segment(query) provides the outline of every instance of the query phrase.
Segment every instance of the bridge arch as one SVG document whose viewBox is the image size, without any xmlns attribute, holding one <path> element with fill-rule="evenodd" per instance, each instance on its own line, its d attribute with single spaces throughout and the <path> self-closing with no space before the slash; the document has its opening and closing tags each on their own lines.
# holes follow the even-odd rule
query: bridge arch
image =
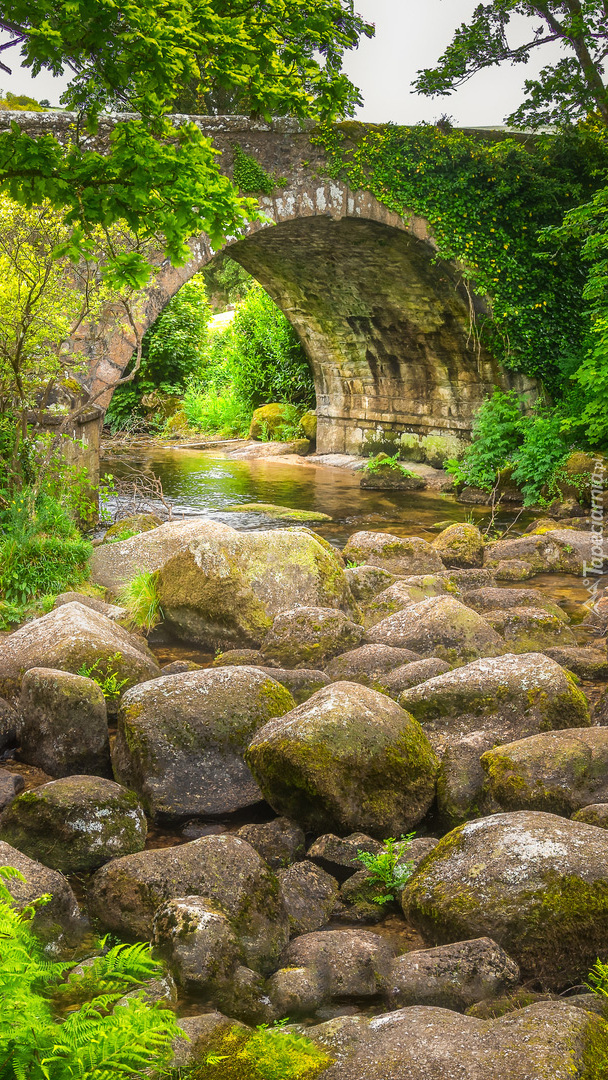
<svg viewBox="0 0 608 1080">
<path fill-rule="evenodd" d="M 470 332 L 472 310 L 484 313 L 484 300 L 470 296 L 462 284 L 457 266 L 438 260 L 429 223 L 414 214 L 401 216 L 381 204 L 369 191 L 354 191 L 341 181 L 328 181 L 323 148 L 311 139 L 311 127 L 289 119 L 265 123 L 237 117 L 190 117 L 221 152 L 221 167 L 232 176 L 237 148 L 253 157 L 271 177 L 288 177 L 285 188 L 277 182 L 272 195 L 259 199 L 265 220 L 251 223 L 243 235 L 229 240 L 223 248 L 260 281 L 296 329 L 311 364 L 317 390 L 318 448 L 325 452 L 356 452 L 371 434 L 388 431 L 467 438 L 477 407 L 494 386 L 532 389 L 532 381 L 505 371 L 477 344 Z M 132 333 L 109 318 L 107 328 L 97 327 L 75 344 L 89 355 L 89 387 L 98 402 L 108 405 L 112 386 L 128 364 L 133 348 Z M 192 259 L 181 269 L 159 261 L 158 272 L 141 305 L 140 330 L 146 331 L 178 289 L 216 255 L 204 235 L 191 242 Z M 34 136 L 50 130 L 60 139 L 69 137 L 72 114 L 5 114 L 0 114 L 0 129 L 14 118 Z M 105 117 L 100 124 L 100 143 L 107 139 L 114 121 Z"/>
</svg>

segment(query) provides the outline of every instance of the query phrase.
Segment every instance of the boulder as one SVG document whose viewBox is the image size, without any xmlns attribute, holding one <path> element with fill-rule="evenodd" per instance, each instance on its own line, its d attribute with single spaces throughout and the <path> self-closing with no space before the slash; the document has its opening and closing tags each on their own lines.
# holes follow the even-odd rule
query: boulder
<svg viewBox="0 0 608 1080">
<path fill-rule="evenodd" d="M 240 956 L 239 944 L 229 918 L 211 901 L 204 897 L 195 895 L 169 900 L 162 904 L 153 917 L 152 944 L 171 969 L 179 985 L 186 990 L 214 1000 L 225 988 L 232 975 Z"/>
<path fill-rule="evenodd" d="M 334 656 L 359 645 L 364 633 L 363 628 L 352 621 L 341 611 L 317 607 L 301 607 L 278 614 L 262 645 L 262 653 L 265 658 L 285 667 L 308 667 L 322 666 Z"/>
<path fill-rule="evenodd" d="M 577 1075 L 582 1075 L 586 1038 L 593 1026 L 589 1014 L 564 1002 L 547 1000 L 494 1020 L 486 1021 L 447 1010 L 424 1006 L 411 1007 L 366 1020 L 362 1017 L 346 1017 L 307 1029 L 306 1035 L 325 1048 L 335 1062 L 322 1073 L 323 1080 L 570 1080 Z"/>
<path fill-rule="evenodd" d="M 281 955 L 281 968 L 269 979 L 269 994 L 280 1015 L 308 1012 L 323 1002 L 337 1001 L 345 999 L 373 999 L 387 992 L 395 951 L 387 939 L 369 931 L 351 929 L 309 933 L 297 938 L 288 945 Z"/>
<path fill-rule="evenodd" d="M 261 800 L 261 793 L 243 759 L 244 750 L 255 731 L 265 725 L 270 718 L 289 712 L 294 706 L 293 698 L 285 688 L 261 671 L 246 666 L 201 670 L 159 678 L 132 689 L 123 699 L 112 756 L 116 778 L 139 794 L 148 812 L 154 817 L 171 818 L 226 814 L 252 805 Z"/>
<path fill-rule="evenodd" d="M 283 439 L 286 435 L 286 428 L 290 429 L 288 435 L 293 434 L 293 426 L 299 422 L 298 410 L 296 406 L 286 403 L 270 403 L 257 408 L 253 413 L 249 434 L 249 439 L 266 441 Z"/>
<path fill-rule="evenodd" d="M 24 779 L 21 775 L 4 772 L 0 772 L 0 811 L 2 811 L 11 804 L 20 792 L 24 789 L 25 785 Z"/>
<path fill-rule="evenodd" d="M 437 581 L 443 581 L 453 594 L 456 589 L 459 595 L 480 588 L 489 588 L 495 586 L 495 578 L 492 570 L 484 568 L 452 569 L 441 571 L 437 576 Z"/>
<path fill-rule="evenodd" d="M 488 750 L 482 756 L 481 763 L 486 775 L 484 794 L 489 808 L 504 810 L 536 810 L 568 816 L 590 804 L 608 801 L 608 728 L 592 727 L 583 729 L 550 731 Z"/>
<path fill-rule="evenodd" d="M 583 822 L 604 829 L 608 828 L 608 802 L 587 805 L 572 815 L 573 820 Z"/>
<path fill-rule="evenodd" d="M 579 647 L 558 646 L 545 649 L 545 654 L 580 678 L 586 680 L 608 680 L 608 655 L 599 649 Z"/>
<path fill-rule="evenodd" d="M 368 603 L 375 596 L 391 585 L 396 580 L 395 575 L 378 567 L 367 565 L 363 565 L 348 568 L 344 571 L 346 578 L 356 601 L 363 604 Z"/>
<path fill-rule="evenodd" d="M 161 667 L 160 672 L 161 676 L 180 674 L 201 669 L 203 665 L 198 664 L 192 661 L 184 660 L 175 660 Z"/>
<path fill-rule="evenodd" d="M 91 581 L 109 590 L 113 595 L 117 595 L 125 585 L 142 572 L 156 572 L 179 551 L 187 548 L 189 544 L 200 536 L 204 536 L 210 523 L 206 519 L 198 518 L 167 522 L 159 527 L 138 535 L 126 540 L 96 547 L 93 551 L 90 564 L 91 568 Z"/>
<path fill-rule="evenodd" d="M 515 607 L 505 610 L 488 611 L 485 616 L 490 625 L 505 639 L 510 652 L 522 653 L 541 652 L 553 646 L 562 646 L 567 647 L 576 645 L 576 639 L 571 629 L 564 622 L 561 614 L 557 616 L 545 610 L 526 607 Z"/>
<path fill-rule="evenodd" d="M 110 753 L 106 701 L 99 685 L 90 679 L 69 672 L 45 668 L 34 667 L 25 672 L 21 685 L 19 739 L 21 760 L 42 769 L 51 776 L 58 777 L 80 774 L 111 776 Z"/>
<path fill-rule="evenodd" d="M 439 555 L 427 541 L 417 537 L 400 537 L 386 533 L 365 531 L 353 534 L 349 539 L 342 553 L 347 562 L 375 566 L 400 576 L 433 573 L 444 569 L 444 565 Z"/>
<path fill-rule="evenodd" d="M 417 723 L 387 697 L 361 685 L 341 682 L 329 686 L 283 717 L 272 721 L 254 735 L 246 753 L 246 759 L 266 799 L 277 813 L 285 814 L 312 831 L 346 832 L 360 830 L 380 838 L 405 834 L 424 817 L 434 798 L 437 762 L 428 742 Z"/>
<path fill-rule="evenodd" d="M 9 748 L 14 748 L 17 744 L 18 717 L 16 712 L 8 702 L 0 697 L 0 753 Z"/>
<path fill-rule="evenodd" d="M 327 674 L 321 670 L 306 668 L 289 669 L 276 667 L 267 667 L 261 666 L 260 670 L 286 688 L 291 694 L 296 704 L 300 704 L 307 700 L 316 692 L 329 684 L 331 680 Z"/>
<path fill-rule="evenodd" d="M 397 649 L 382 645 L 368 644 L 341 654 L 330 661 L 326 666 L 325 670 L 331 681 L 341 681 L 356 682 L 382 691 L 390 673 L 406 664 L 420 659 L 417 654 L 407 649 Z"/>
<path fill-rule="evenodd" d="M 306 528 L 260 531 L 238 531 L 217 522 L 207 522 L 196 538 L 163 563 L 158 575 L 158 593 L 168 627 L 180 638 L 209 648 L 239 646 L 258 648 L 278 614 L 299 607 L 320 607 L 352 614 L 357 610 L 338 555 L 331 546 Z"/>
<path fill-rule="evenodd" d="M 159 674 L 159 668 L 143 640 L 131 634 L 101 614 L 73 601 L 58 608 L 18 629 L 4 639 L 0 656 L 0 692 L 10 698 L 19 691 L 23 674 L 31 668 L 51 668 L 77 673 L 85 666 L 90 668 L 97 663 L 97 670 L 105 674 L 109 670 L 116 673 L 119 681 L 125 680 L 127 688 Z"/>
<path fill-rule="evenodd" d="M 534 576 L 537 572 L 534 568 L 533 564 L 518 558 L 504 558 L 499 560 L 493 568 L 493 571 L 496 581 L 515 582 L 523 582 Z"/>
<path fill-rule="evenodd" d="M 384 846 L 379 841 L 363 833 L 354 833 L 348 836 L 341 838 L 333 834 L 325 834 L 317 838 L 307 851 L 307 858 L 311 860 L 324 869 L 340 882 L 345 881 L 356 872 L 361 870 L 363 865 L 357 855 L 361 851 L 376 855 L 382 852 Z"/>
<path fill-rule="evenodd" d="M 585 980 L 598 955 L 604 955 L 608 923 L 608 836 L 603 829 L 544 813 L 526 811 L 494 815 L 461 825 L 445 836 L 422 864 L 401 893 L 401 903 L 406 916 L 421 933 L 440 944 L 486 935 L 501 945 L 520 966 L 524 977 L 540 979 L 551 987 L 559 988 Z"/>
<path fill-rule="evenodd" d="M 235 834 L 249 843 L 267 863 L 273 869 L 284 868 L 304 854 L 305 846 L 305 834 L 296 823 L 285 817 L 278 817 L 271 821 L 261 824 L 250 824 L 242 826 Z"/>
<path fill-rule="evenodd" d="M 426 659 L 410 662 L 396 669 L 384 677 L 381 689 L 395 699 L 405 690 L 418 685 L 450 670 L 450 665 L 444 660 L 430 657 Z"/>
<path fill-rule="evenodd" d="M 498 944 L 487 937 L 482 937 L 425 950 L 409 952 L 395 960 L 391 974 L 389 997 L 391 1007 L 400 1008 L 416 1005 L 427 1005 L 463 1012 L 475 1003 L 488 1000 L 511 991 L 519 981 L 519 967 Z"/>
<path fill-rule="evenodd" d="M 45 936 L 51 929 L 68 925 L 79 917 L 80 912 L 76 898 L 66 878 L 60 873 L 27 856 L 4 841 L 0 841 L 0 867 L 11 867 L 19 871 L 24 880 L 15 879 L 3 879 L 4 884 L 13 899 L 14 905 L 20 911 L 44 895 L 50 896 L 49 902 L 38 909 L 34 917 L 34 926 L 45 932 Z"/>
<path fill-rule="evenodd" d="M 504 641 L 483 617 L 450 596 L 439 596 L 427 599 L 385 619 L 367 632 L 366 637 L 367 642 L 411 649 L 423 657 L 436 656 L 451 663 L 473 660 L 480 656 L 494 656 L 504 650 Z"/>
<path fill-rule="evenodd" d="M 372 470 L 365 470 L 360 473 L 360 488 L 371 490 L 400 490 L 413 491 L 427 489 L 428 481 L 421 476 L 408 470 L 405 466 L 397 466 L 381 463 Z M 382 455 L 378 455 L 377 462 Z"/>
<path fill-rule="evenodd" d="M 125 517 L 117 521 L 107 529 L 104 535 L 104 543 L 115 542 L 118 540 L 127 539 L 135 535 L 147 532 L 160 526 L 164 523 L 157 515 L 150 513 L 136 513 Z"/>
<path fill-rule="evenodd" d="M 387 906 L 379 904 L 376 899 L 378 895 L 378 885 L 366 870 L 360 870 L 350 876 L 342 885 L 340 891 L 339 903 L 336 907 L 333 921 L 345 921 L 348 925 L 359 924 L 376 925 L 384 921 L 388 913 L 392 911 L 393 907 L 392 903 Z"/>
<path fill-rule="evenodd" d="M 289 869 L 279 870 L 277 874 L 285 908 L 288 915 L 291 934 L 295 936 L 309 933 L 317 930 L 328 922 L 331 916 L 338 896 L 339 889 L 337 880 L 320 867 L 309 861 L 295 862 Z"/>
<path fill-rule="evenodd" d="M 478 528 L 471 524 L 457 523 L 451 525 L 442 531 L 433 542 L 432 546 L 437 552 L 446 566 L 458 568 L 473 568 L 482 567 L 484 552 L 484 540 Z"/>
<path fill-rule="evenodd" d="M 398 580 L 366 604 L 362 610 L 364 626 L 369 629 L 391 615 L 410 607 L 431 596 L 445 595 L 449 592 L 442 582 L 436 587 L 434 576 L 430 575 L 426 579 L 434 584 L 427 587 L 409 584 L 406 580 Z"/>
<path fill-rule="evenodd" d="M 508 654 L 502 657 L 482 659 L 434 678 L 401 694 L 398 702 L 421 723 L 428 734 L 441 741 L 482 729 L 492 732 L 496 742 L 505 742 L 547 730 L 590 726 L 588 701 L 577 687 L 573 677 L 552 660 L 538 653 L 522 655 Z"/>
<path fill-rule="evenodd" d="M 69 591 L 60 594 L 56 597 L 53 607 L 56 609 L 66 604 L 76 602 L 80 603 L 81 605 L 104 615 L 112 621 L 118 621 L 128 618 L 128 614 L 127 609 L 121 606 L 108 603 L 97 597 L 92 597 L 73 591 Z"/>
<path fill-rule="evenodd" d="M 254 513 L 273 520 L 280 521 L 298 522 L 310 524 L 327 522 L 332 520 L 331 516 L 317 511 L 310 511 L 292 508 L 286 506 L 268 503 L 259 503 L 248 503 L 236 504 L 223 509 L 223 513 Z"/>
<path fill-rule="evenodd" d="M 482 799 L 485 777 L 481 756 L 495 745 L 496 738 L 490 731 L 478 730 L 463 736 L 448 740 L 445 746 L 437 782 L 437 806 L 441 819 L 450 829 L 471 818 L 480 816 L 482 812 Z"/>
<path fill-rule="evenodd" d="M 87 872 L 114 858 L 143 850 L 146 841 L 147 827 L 145 816 L 135 794 L 110 780 L 95 776 L 75 775 L 56 780 L 19 795 L 0 816 L 0 839 L 51 868 L 67 874 Z"/>
<path fill-rule="evenodd" d="M 220 836 L 207 836 L 178 847 L 150 850 L 113 860 L 95 873 L 89 887 L 89 907 L 104 928 L 120 936 L 139 940 L 151 937 L 154 915 L 158 907 L 167 900 L 195 896 L 203 896 L 229 919 L 238 941 L 240 953 L 246 964 L 256 970 L 264 971 L 276 968 L 280 952 L 288 940 L 289 928 L 277 880 L 255 850 L 241 838 L 227 834 Z"/>
<path fill-rule="evenodd" d="M 218 653 L 215 657 L 212 664 L 213 667 L 238 666 L 264 667 L 264 659 L 260 650 L 240 648 L 242 649 L 231 649 Z"/>
<path fill-rule="evenodd" d="M 539 589 L 488 587 L 480 587 L 465 592 L 463 598 L 464 603 L 480 613 L 484 614 L 498 610 L 506 610 L 512 608 L 527 608 L 544 609 L 567 623 L 568 618 L 565 612 L 555 602 L 551 600 Z"/>
<path fill-rule="evenodd" d="M 313 445 L 316 441 L 317 433 L 317 414 L 312 411 L 307 411 L 300 419 L 300 426 L 306 438 L 310 440 Z"/>
<path fill-rule="evenodd" d="M 594 558 L 592 533 L 583 530 L 565 529 L 558 529 L 540 535 L 526 534 L 518 537 L 496 541 L 487 545 L 484 558 L 484 566 L 489 568 L 497 567 L 500 562 L 515 560 L 526 563 L 535 574 L 548 572 L 582 574 L 584 562 L 592 567 Z"/>
</svg>

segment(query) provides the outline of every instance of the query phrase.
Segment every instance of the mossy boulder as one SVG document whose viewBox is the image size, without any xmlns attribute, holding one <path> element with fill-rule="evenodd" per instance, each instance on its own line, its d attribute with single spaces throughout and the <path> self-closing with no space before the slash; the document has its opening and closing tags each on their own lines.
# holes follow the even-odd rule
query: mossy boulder
<svg viewBox="0 0 608 1080">
<path fill-rule="evenodd" d="M 483 617 L 450 596 L 439 596 L 426 599 L 388 617 L 366 632 L 366 640 L 371 643 L 384 644 L 392 647 L 412 649 L 423 657 L 436 656 L 451 663 L 466 662 L 481 656 L 494 656 L 504 650 L 504 641 Z"/>
<path fill-rule="evenodd" d="M 598 803 L 587 805 L 572 815 L 573 820 L 580 821 L 601 828 L 608 829 L 608 802 L 604 803 Z"/>
<path fill-rule="evenodd" d="M 14 907 L 21 911 L 45 894 L 50 897 L 49 903 L 38 908 L 34 917 L 34 927 L 44 931 L 45 937 L 53 930 L 60 932 L 80 917 L 80 910 L 72 888 L 63 874 L 52 869 L 33 859 L 4 841 L 0 840 L 0 866 L 13 868 L 21 874 L 24 880 L 13 878 L 3 881 L 13 900 Z"/>
<path fill-rule="evenodd" d="M 493 571 L 496 581 L 500 581 L 518 583 L 524 582 L 532 577 L 538 572 L 535 568 L 534 563 L 528 562 L 518 558 L 504 558 L 497 561 L 493 566 Z"/>
<path fill-rule="evenodd" d="M 305 847 L 305 834 L 296 823 L 285 817 L 278 817 L 266 823 L 244 825 L 234 834 L 249 842 L 273 870 L 284 868 L 304 855 Z"/>
<path fill-rule="evenodd" d="M 25 782 L 23 776 L 16 774 L 3 771 L 0 771 L 0 812 L 12 803 L 17 796 L 25 788 Z"/>
<path fill-rule="evenodd" d="M 544 650 L 545 654 L 580 678 L 586 680 L 608 680 L 608 657 L 604 651 L 598 648 L 589 648 L 574 646 L 553 646 Z"/>
<path fill-rule="evenodd" d="M 362 604 L 366 604 L 396 581 L 395 575 L 378 567 L 362 565 L 360 566 L 347 567 L 345 574 L 355 600 Z"/>
<path fill-rule="evenodd" d="M 418 655 L 407 649 L 396 649 L 384 645 L 368 644 L 341 654 L 328 663 L 325 670 L 331 681 L 343 681 L 359 683 L 383 692 L 387 679 L 396 669 L 419 659 Z"/>
<path fill-rule="evenodd" d="M 390 983 L 390 1003 L 393 1008 L 426 1005 L 463 1012 L 475 1003 L 489 1000 L 513 990 L 519 981 L 519 967 L 497 943 L 486 936 L 424 950 L 415 950 L 397 958 L 393 964 Z"/>
<path fill-rule="evenodd" d="M 519 653 L 541 652 L 554 646 L 570 647 L 576 645 L 576 638 L 572 630 L 564 621 L 562 613 L 555 615 L 543 608 L 539 609 L 527 607 L 513 607 L 508 609 L 487 612 L 485 617 L 492 627 L 499 633 L 506 643 L 510 652 Z"/>
<path fill-rule="evenodd" d="M 295 704 L 288 690 L 261 671 L 246 666 L 201 670 L 159 678 L 135 688 L 124 697 L 119 716 L 117 736 L 111 753 L 116 779 L 138 793 L 148 812 L 155 818 L 182 818 L 230 813 L 255 804 L 262 796 L 242 756 L 253 734 L 273 717 L 289 712 Z"/>
<path fill-rule="evenodd" d="M 106 702 L 101 687 L 89 678 L 52 668 L 34 667 L 25 672 L 22 682 L 19 706 L 20 713 L 19 736 L 21 760 L 42 769 L 50 776 L 59 777 L 75 774 L 92 774 L 109 777 L 111 773 L 110 752 Z"/>
<path fill-rule="evenodd" d="M 247 513 L 256 513 L 275 520 L 296 522 L 319 523 L 331 521 L 331 516 L 320 512 L 295 509 L 279 505 L 267 503 L 245 503 L 226 507 L 224 512 Z"/>
<path fill-rule="evenodd" d="M 152 943 L 158 955 L 162 957 L 173 973 L 179 985 L 189 992 L 193 992 L 205 999 L 215 1002 L 220 994 L 224 993 L 240 957 L 239 945 L 229 918 L 217 904 L 205 897 L 194 895 L 168 900 L 160 906 L 154 915 Z"/>
<path fill-rule="evenodd" d="M 10 698 L 20 690 L 23 673 L 32 668 L 50 668 L 77 673 L 84 665 L 89 667 L 95 665 L 104 672 L 110 669 L 116 673 L 119 681 L 125 680 L 127 688 L 159 674 L 159 668 L 145 642 L 102 615 L 76 602 L 72 602 L 28 623 L 4 639 L 0 653 L 0 693 Z"/>
<path fill-rule="evenodd" d="M 437 806 L 441 822 L 450 829 L 471 818 L 482 816 L 482 798 L 485 779 L 481 758 L 484 753 L 495 745 L 496 737 L 492 732 L 481 729 L 459 737 L 448 740 L 444 748 L 437 784 Z"/>
<path fill-rule="evenodd" d="M 277 871 L 284 904 L 289 918 L 291 936 L 306 934 L 317 930 L 325 925 L 330 919 L 338 897 L 339 887 L 336 879 L 319 866 L 307 860 L 294 863 L 291 867 Z"/>
<path fill-rule="evenodd" d="M 433 738 L 440 742 L 484 728 L 492 733 L 497 742 L 503 742 L 549 730 L 590 726 L 588 703 L 583 693 L 578 689 L 572 676 L 549 658 L 537 653 L 522 655 L 509 654 L 496 658 L 485 658 L 443 674 L 400 694 L 399 703 L 419 721 Z"/>
<path fill-rule="evenodd" d="M 321 667 L 334 656 L 360 645 L 365 630 L 341 611 L 329 608 L 313 607 L 298 607 L 278 614 L 262 643 L 261 650 L 265 659 L 285 668 L 311 667 Z"/>
<path fill-rule="evenodd" d="M 316 413 L 312 411 L 307 411 L 300 419 L 300 427 L 304 435 L 313 445 L 316 443 L 318 422 Z"/>
<path fill-rule="evenodd" d="M 583 1074 L 585 1045 L 593 1026 L 593 1019 L 582 1010 L 561 1001 L 542 1001 L 496 1020 L 482 1020 L 449 1010 L 426 1006 L 412 1007 L 369 1019 L 362 1017 L 342 1017 L 307 1029 L 307 1036 L 322 1045 L 336 1062 L 322 1073 L 323 1080 L 449 1080 L 570 1080 Z"/>
<path fill-rule="evenodd" d="M 304 987 L 315 986 L 321 990 L 321 996 L 317 998 L 315 1005 L 346 999 L 374 999 L 386 993 L 395 952 L 387 938 L 366 930 L 343 929 L 304 934 L 290 943 L 281 956 L 281 967 L 269 981 L 269 994 L 282 1016 L 288 1004 L 288 992 L 293 995 L 298 982 Z M 308 1002 L 294 1000 L 292 1007 L 295 1012 L 311 1010 Z"/>
<path fill-rule="evenodd" d="M 421 578 L 421 584 L 412 584 L 410 580 L 405 579 L 396 581 L 368 602 L 362 608 L 363 625 L 366 629 L 370 629 L 390 616 L 430 597 L 453 594 L 447 583 L 439 580 L 434 575 L 429 575 L 425 578 Z"/>
<path fill-rule="evenodd" d="M 381 838 L 405 834 L 424 817 L 434 798 L 437 761 L 418 724 L 387 697 L 361 685 L 341 681 L 323 689 L 298 708 L 267 725 L 255 734 L 246 753 L 246 759 L 265 797 L 277 813 L 285 814 L 310 831 L 346 833 L 359 830 Z"/>
<path fill-rule="evenodd" d="M 302 668 L 293 669 L 273 667 L 265 667 L 262 663 L 259 669 L 289 690 L 296 704 L 301 704 L 319 690 L 330 683 L 330 679 L 326 673 L 318 669 Z"/>
<path fill-rule="evenodd" d="M 167 625 L 182 639 L 207 647 L 258 647 L 273 624 L 276 615 L 297 607 L 321 607 L 352 614 L 357 610 L 338 555 L 329 545 L 305 528 L 299 529 L 239 532 L 225 525 L 207 522 L 205 528 L 194 541 L 167 561 L 159 572 L 158 592 Z"/>
<path fill-rule="evenodd" d="M 226 834 L 219 836 L 206 836 L 181 846 L 147 851 L 113 860 L 95 873 L 89 886 L 88 901 L 91 912 L 105 929 L 130 939 L 149 939 L 152 933 L 154 913 L 167 900 L 193 896 L 205 897 L 228 918 L 239 944 L 240 953 L 247 965 L 256 970 L 265 971 L 277 966 L 279 955 L 289 936 L 288 922 L 277 880 L 253 847 L 240 838 Z"/>
<path fill-rule="evenodd" d="M 427 541 L 417 537 L 402 537 L 380 532 L 363 531 L 353 534 L 348 541 L 343 552 L 345 560 L 359 564 L 372 565 L 400 576 L 432 573 L 444 569 L 444 565 L 439 555 Z"/>
<path fill-rule="evenodd" d="M 451 525 L 442 531 L 432 544 L 446 566 L 460 568 L 474 568 L 483 566 L 484 540 L 479 530 L 475 525 L 460 523 Z"/>
<path fill-rule="evenodd" d="M 572 452 L 560 466 L 557 484 L 560 500 L 573 499 L 586 506 L 591 505 L 593 487 L 604 488 L 608 462 L 602 454 L 589 454 L 578 450 Z"/>
<path fill-rule="evenodd" d="M 253 414 L 249 432 L 249 438 L 255 440 L 272 441 L 280 441 L 293 436 L 293 428 L 298 422 L 298 408 L 286 403 L 271 403 L 257 408 Z"/>
<path fill-rule="evenodd" d="M 200 535 L 204 535 L 209 523 L 205 519 L 195 518 L 168 522 L 158 527 L 125 540 L 99 546 L 94 549 L 91 558 L 91 580 L 116 595 L 120 592 L 121 588 L 142 572 L 155 573 L 174 555 L 193 541 Z"/>
<path fill-rule="evenodd" d="M 592 549 L 594 545 L 593 535 L 588 531 L 557 528 L 553 531 L 538 535 L 529 534 L 509 539 L 499 540 L 489 544 L 485 547 L 484 564 L 487 568 L 498 567 L 499 563 L 513 560 L 526 563 L 534 574 L 549 572 L 582 574 L 584 562 L 592 566 L 594 555 Z"/>
<path fill-rule="evenodd" d="M 90 596 L 77 592 L 69 591 L 57 595 L 53 607 L 55 609 L 69 603 L 76 602 L 97 612 L 104 615 L 112 621 L 120 621 L 128 618 L 128 614 L 127 609 L 119 605 L 108 603 L 97 596 Z"/>
<path fill-rule="evenodd" d="M 486 775 L 484 792 L 488 807 L 494 810 L 537 810 L 569 817 L 588 804 L 608 801 L 608 728 L 592 728 L 550 731 L 488 750 L 482 756 L 481 763 Z"/>
<path fill-rule="evenodd" d="M 146 842 L 147 826 L 143 810 L 135 794 L 112 781 L 95 776 L 75 775 L 53 781 L 19 796 L 0 817 L 0 839 L 49 867 L 67 874 L 88 872 L 115 858 L 142 850 Z"/>
<path fill-rule="evenodd" d="M 501 945 L 519 964 L 524 977 L 540 979 L 555 989 L 584 980 L 598 956 L 605 955 L 608 926 L 608 836 L 604 830 L 542 812 L 523 811 L 514 813 L 498 814 L 461 825 L 444 837 L 419 868 L 400 896 L 405 915 L 420 931 L 441 944 L 476 936 L 488 936 Z"/>
<path fill-rule="evenodd" d="M 488 612 L 499 610 L 507 610 L 511 608 L 528 608 L 543 609 L 565 622 L 569 621 L 567 615 L 560 606 L 539 589 L 491 587 L 486 586 L 465 591 L 463 598 L 464 603 L 485 616 Z"/>
<path fill-rule="evenodd" d="M 425 659 L 410 662 L 394 670 L 383 679 L 380 689 L 396 700 L 406 690 L 426 682 L 431 679 L 450 670 L 450 664 L 446 661 L 436 658 L 430 657 Z"/>
<path fill-rule="evenodd" d="M 344 837 L 339 837 L 334 834 L 324 834 L 317 838 L 310 847 L 307 853 L 307 857 L 329 873 L 341 883 L 348 879 L 356 872 L 362 869 L 362 864 L 357 854 L 361 851 L 376 855 L 382 853 L 383 847 L 381 842 L 363 833 L 357 832 Z"/>
<path fill-rule="evenodd" d="M 147 532 L 162 525 L 164 521 L 156 515 L 151 513 L 138 513 L 126 517 L 119 520 L 107 529 L 104 535 L 104 543 L 115 542 L 119 540 L 129 539 L 134 536 Z"/>
<path fill-rule="evenodd" d="M 374 490 L 424 490 L 428 485 L 426 480 L 421 476 L 410 470 L 404 465 L 394 462 L 385 453 L 379 453 L 370 463 L 366 469 L 360 473 L 360 488 Z"/>
</svg>

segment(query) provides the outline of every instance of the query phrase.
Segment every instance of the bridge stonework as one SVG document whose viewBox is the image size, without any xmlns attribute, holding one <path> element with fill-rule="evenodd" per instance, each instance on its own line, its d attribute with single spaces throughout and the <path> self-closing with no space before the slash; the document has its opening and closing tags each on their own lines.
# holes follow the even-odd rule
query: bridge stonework
<svg viewBox="0 0 608 1080">
<path fill-rule="evenodd" d="M 327 179 L 323 149 L 310 142 L 311 127 L 286 119 L 265 123 L 237 117 L 192 117 L 204 133 L 214 139 L 223 171 L 232 176 L 235 145 L 251 156 L 273 177 L 285 177 L 287 183 L 259 201 L 265 220 L 251 223 L 242 236 L 229 239 L 223 248 L 262 284 L 292 323 L 308 355 L 317 391 L 318 449 L 322 452 L 355 452 L 386 431 L 447 438 L 446 445 L 469 436 L 473 417 L 486 394 L 495 386 L 533 392 L 533 382 L 505 371 L 476 342 L 470 328 L 472 310 L 485 311 L 483 298 L 471 297 L 462 285 L 457 267 L 437 259 L 432 233 L 426 221 L 414 214 L 398 215 L 384 206 L 367 190 L 351 190 L 344 182 Z M 133 350 L 132 333 L 109 319 L 106 327 L 82 337 L 76 346 L 89 354 L 91 395 L 107 407 L 113 384 L 126 367 Z M 139 308 L 140 330 L 148 329 L 177 290 L 216 255 L 205 235 L 191 241 L 192 259 L 179 269 L 159 259 L 158 271 Z M 59 138 L 67 138 L 75 117 L 65 113 L 0 113 L 0 130 L 12 119 L 33 135 L 51 131 Z M 102 121 L 99 140 L 106 139 L 113 121 Z"/>
</svg>

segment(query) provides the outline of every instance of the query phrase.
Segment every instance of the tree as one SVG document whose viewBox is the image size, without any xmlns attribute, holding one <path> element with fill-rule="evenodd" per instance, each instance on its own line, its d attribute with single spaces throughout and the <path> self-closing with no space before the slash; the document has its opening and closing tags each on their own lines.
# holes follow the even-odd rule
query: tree
<svg viewBox="0 0 608 1080">
<path fill-rule="evenodd" d="M 456 31 L 452 42 L 434 67 L 420 71 L 414 85 L 419 92 L 429 96 L 447 96 L 481 70 L 504 63 L 526 64 L 535 50 L 559 43 L 565 55 L 544 66 L 537 79 L 525 80 L 526 100 L 507 119 L 514 124 L 534 126 L 572 123 L 586 118 L 595 110 L 604 125 L 608 126 L 608 90 L 604 70 L 608 49 L 608 5 L 605 0 L 548 0 L 534 3 L 527 0 L 493 0 L 488 4 L 478 4 L 469 23 L 463 23 Z M 517 35 L 519 28 L 512 25 L 513 20 L 523 16 L 527 21 L 524 43 L 516 44 L 511 35 Z"/>
<path fill-rule="evenodd" d="M 343 52 L 356 46 L 361 35 L 374 32 L 355 12 L 351 0 L 196 0 L 5 0 L 0 26 L 10 37 L 0 47 L 4 57 L 11 46 L 20 47 L 22 62 L 35 75 L 45 69 L 56 75 L 71 71 L 74 75 L 62 102 L 79 114 L 71 144 L 63 147 L 50 132 L 34 139 L 16 127 L 0 136 L 0 179 L 14 199 L 27 206 L 45 201 L 63 212 L 71 233 L 61 252 L 75 259 L 86 253 L 90 231 L 123 221 L 139 239 L 160 241 L 173 263 L 188 261 L 188 238 L 206 231 L 216 247 L 226 233 L 236 234 L 256 208 L 252 200 L 243 200 L 229 180 L 221 174 L 213 145 L 192 122 L 172 122 L 168 114 L 184 87 L 195 85 L 201 98 L 212 92 L 234 93 L 245 99 L 252 113 L 269 118 L 274 112 L 321 119 L 350 114 L 361 98 L 342 70 Z M 141 287 L 149 274 L 149 263 L 139 250 L 111 259 L 111 267 L 119 279 Z M 90 136 L 103 112 L 129 111 L 118 117 L 105 153 L 91 146 Z"/>
</svg>

